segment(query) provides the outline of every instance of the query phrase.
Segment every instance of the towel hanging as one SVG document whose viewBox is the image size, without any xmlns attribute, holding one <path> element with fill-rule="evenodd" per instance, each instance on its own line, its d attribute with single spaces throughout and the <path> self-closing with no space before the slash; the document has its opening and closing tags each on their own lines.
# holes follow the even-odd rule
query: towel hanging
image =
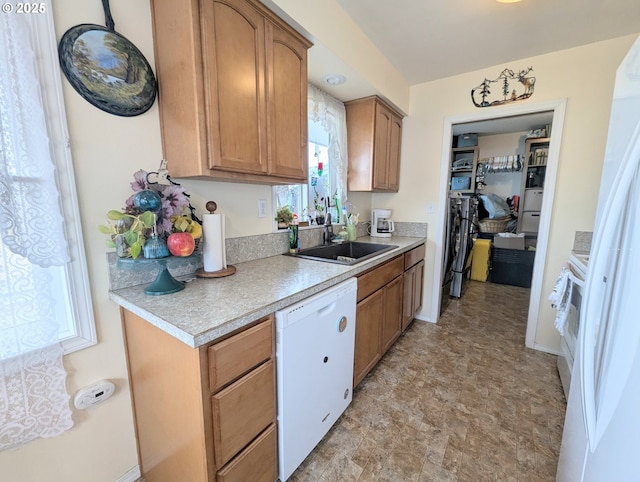
<svg viewBox="0 0 640 482">
<path fill-rule="evenodd" d="M 552 291 L 548 298 L 556 312 L 555 326 L 561 336 L 564 336 L 565 329 L 570 308 L 573 285 L 571 278 L 571 272 L 567 267 L 563 267 L 559 275 Z"/>
</svg>

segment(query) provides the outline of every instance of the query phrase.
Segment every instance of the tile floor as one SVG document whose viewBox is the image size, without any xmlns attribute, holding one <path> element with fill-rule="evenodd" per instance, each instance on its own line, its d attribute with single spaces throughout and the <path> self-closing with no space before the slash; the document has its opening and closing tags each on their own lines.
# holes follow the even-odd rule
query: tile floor
<svg viewBox="0 0 640 482">
<path fill-rule="evenodd" d="M 520 481 L 533 482 L 554 480 L 562 433 L 565 401 L 557 371 L 555 356 L 528 349 L 524 345 L 529 289 L 472 281 L 462 301 L 452 301 L 438 324 L 415 321 L 355 391 L 352 403 L 329 433 L 290 478 L 289 482 L 402 481 L 474 481 Z"/>
</svg>

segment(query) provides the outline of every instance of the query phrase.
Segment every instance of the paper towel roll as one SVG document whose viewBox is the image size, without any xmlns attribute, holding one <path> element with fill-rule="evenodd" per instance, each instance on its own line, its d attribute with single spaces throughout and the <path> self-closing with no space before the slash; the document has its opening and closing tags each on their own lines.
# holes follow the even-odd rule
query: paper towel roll
<svg viewBox="0 0 640 482">
<path fill-rule="evenodd" d="M 225 223 L 224 214 L 203 214 L 203 263 L 205 272 L 215 272 L 227 268 L 225 248 Z"/>
</svg>

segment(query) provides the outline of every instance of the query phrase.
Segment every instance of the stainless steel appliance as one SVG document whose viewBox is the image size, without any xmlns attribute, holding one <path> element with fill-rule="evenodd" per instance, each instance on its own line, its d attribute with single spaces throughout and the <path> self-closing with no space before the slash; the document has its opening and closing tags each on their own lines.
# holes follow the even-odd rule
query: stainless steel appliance
<svg viewBox="0 0 640 482">
<path fill-rule="evenodd" d="M 352 400 L 357 282 L 356 277 L 350 279 L 283 310 L 276 312 L 276 334 L 278 428 L 279 450 L 279 476 L 281 481 L 286 481 L 332 426 Z"/>
<path fill-rule="evenodd" d="M 392 214 L 392 210 L 386 209 L 373 209 L 371 217 L 371 236 L 378 237 L 390 237 L 394 231 L 394 223 L 390 219 Z"/>
<path fill-rule="evenodd" d="M 468 272 L 470 268 L 468 264 L 469 258 L 473 244 L 473 238 L 477 231 L 477 199 L 473 197 L 452 193 L 449 199 L 449 206 L 447 221 L 443 263 L 443 268 L 441 306 L 441 314 L 449 303 L 449 297 L 458 298 L 462 297 L 468 281 Z"/>
</svg>

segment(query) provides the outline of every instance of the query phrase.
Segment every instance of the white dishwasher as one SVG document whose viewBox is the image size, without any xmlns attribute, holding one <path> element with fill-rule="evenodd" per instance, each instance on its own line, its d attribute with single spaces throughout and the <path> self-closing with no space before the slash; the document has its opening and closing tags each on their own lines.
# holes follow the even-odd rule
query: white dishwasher
<svg viewBox="0 0 640 482">
<path fill-rule="evenodd" d="M 282 482 L 286 481 L 332 426 L 352 400 L 357 282 L 356 277 L 350 279 L 276 313 L 276 340 L 278 419 L 279 475 Z"/>
</svg>

